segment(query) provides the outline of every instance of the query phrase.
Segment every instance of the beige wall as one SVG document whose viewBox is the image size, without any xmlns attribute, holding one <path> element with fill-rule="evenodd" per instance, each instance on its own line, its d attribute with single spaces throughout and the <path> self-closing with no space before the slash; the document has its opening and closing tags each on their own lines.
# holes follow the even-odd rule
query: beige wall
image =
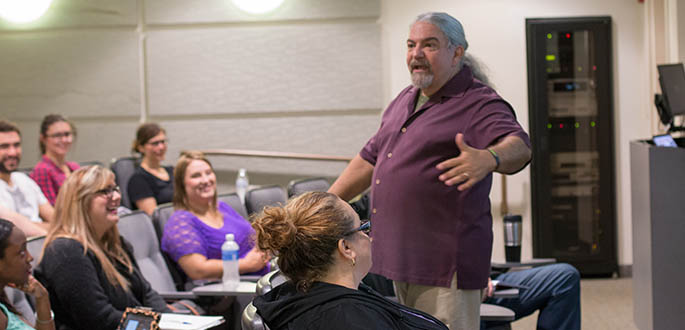
<svg viewBox="0 0 685 330">
<path fill-rule="evenodd" d="M 39 122 L 45 114 L 56 112 L 67 115 L 78 126 L 79 138 L 70 158 L 76 160 L 96 160 L 107 162 L 113 157 L 128 155 L 135 129 L 141 120 L 161 122 L 171 139 L 167 162 L 173 163 L 180 150 L 203 148 L 230 148 L 353 156 L 377 127 L 381 110 L 380 28 L 376 21 L 380 14 L 380 2 L 364 0 L 308 0 L 288 1 L 271 13 L 261 16 L 243 13 L 226 0 L 187 1 L 183 0 L 57 0 L 42 19 L 25 27 L 0 22 L 0 104 L 3 116 L 18 122 L 24 133 L 24 167 L 31 167 L 39 157 L 36 148 Z M 335 176 L 345 167 L 344 163 L 215 157 L 214 162 L 220 173 L 220 189 L 229 189 L 236 170 L 241 167 L 249 168 L 252 178 L 260 182 L 260 176 L 284 180 L 288 177 L 314 175 Z"/>
<path fill-rule="evenodd" d="M 652 135 L 649 123 L 653 121 L 644 23 L 646 4 L 623 0 L 592 1 L 497 0 L 489 1 L 443 0 L 410 1 L 390 0 L 289 0 L 272 14 L 257 16 L 240 13 L 226 0 L 56 0 L 46 16 L 33 26 L 19 27 L 0 24 L 0 105 L 2 115 L 18 122 L 24 131 L 25 146 L 23 166 L 32 166 L 37 159 L 37 126 L 43 115 L 53 112 L 65 113 L 77 123 L 80 136 L 71 158 L 78 160 L 102 160 L 127 154 L 134 129 L 142 118 L 161 122 L 168 129 L 171 140 L 168 162 L 172 162 L 179 150 L 190 148 L 223 148 L 273 150 L 353 156 L 377 127 L 379 112 L 408 82 L 404 58 L 407 26 L 417 13 L 432 10 L 447 11 L 463 22 L 470 45 L 469 51 L 486 63 L 499 93 L 512 103 L 523 126 L 528 127 L 525 34 L 525 17 L 611 15 L 614 21 L 613 28 L 616 162 L 619 264 L 632 264 L 628 141 Z M 340 172 L 344 164 L 231 158 L 213 158 L 222 175 L 222 187 L 229 187 L 235 169 L 249 167 L 252 177 L 283 178 L 310 174 L 332 176 Z M 523 257 L 531 256 L 530 199 L 530 173 L 526 170 L 508 179 L 509 211 L 525 216 Z M 503 258 L 501 220 L 499 216 L 500 180 L 497 176 L 492 195 L 495 219 L 495 258 Z"/>
</svg>

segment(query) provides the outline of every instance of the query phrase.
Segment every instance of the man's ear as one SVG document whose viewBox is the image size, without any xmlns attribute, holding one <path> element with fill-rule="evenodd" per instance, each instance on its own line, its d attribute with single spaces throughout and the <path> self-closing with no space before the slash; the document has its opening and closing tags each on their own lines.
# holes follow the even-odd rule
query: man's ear
<svg viewBox="0 0 685 330">
<path fill-rule="evenodd" d="M 459 65 L 461 62 L 464 55 L 464 50 L 462 46 L 457 46 L 455 49 L 453 60 L 453 65 Z"/>
</svg>

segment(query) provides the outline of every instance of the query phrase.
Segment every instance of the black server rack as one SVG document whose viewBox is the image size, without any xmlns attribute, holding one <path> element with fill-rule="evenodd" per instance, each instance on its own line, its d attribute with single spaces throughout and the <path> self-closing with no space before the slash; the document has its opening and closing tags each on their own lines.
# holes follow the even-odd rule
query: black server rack
<svg viewBox="0 0 685 330">
<path fill-rule="evenodd" d="M 617 271 L 616 241 L 615 178 L 614 156 L 611 17 L 576 17 L 572 18 L 526 19 L 528 80 L 529 124 L 533 147 L 533 158 L 531 163 L 533 251 L 535 257 L 553 257 L 562 262 L 567 262 L 578 268 L 582 275 L 609 275 Z"/>
</svg>

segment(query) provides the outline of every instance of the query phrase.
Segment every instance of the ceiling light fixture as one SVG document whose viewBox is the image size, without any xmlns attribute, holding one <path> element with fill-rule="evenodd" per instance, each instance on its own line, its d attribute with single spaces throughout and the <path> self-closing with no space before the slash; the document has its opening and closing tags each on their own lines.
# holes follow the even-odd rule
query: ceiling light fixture
<svg viewBox="0 0 685 330">
<path fill-rule="evenodd" d="M 0 0 L 0 17 L 8 21 L 15 23 L 29 23 L 43 16 L 50 6 L 53 0 Z"/>
<path fill-rule="evenodd" d="M 252 14 L 264 14 L 273 10 L 279 7 L 285 0 L 231 0 L 235 5 L 242 10 Z"/>
</svg>

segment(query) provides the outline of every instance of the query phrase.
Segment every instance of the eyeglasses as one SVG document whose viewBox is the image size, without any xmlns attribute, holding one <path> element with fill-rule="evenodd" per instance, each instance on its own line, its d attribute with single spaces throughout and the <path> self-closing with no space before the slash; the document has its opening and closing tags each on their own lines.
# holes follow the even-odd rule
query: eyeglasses
<svg viewBox="0 0 685 330">
<path fill-rule="evenodd" d="M 121 194 L 121 191 L 119 186 L 111 186 L 113 187 L 104 188 L 95 192 L 95 194 L 100 194 L 104 196 L 109 199 L 111 199 L 113 196 L 114 192 Z"/>
<path fill-rule="evenodd" d="M 69 131 L 67 132 L 61 132 L 48 135 L 45 135 L 49 138 L 56 138 L 54 139 L 60 138 L 64 138 L 73 137 L 74 135 L 74 133 Z"/>
<path fill-rule="evenodd" d="M 145 143 L 151 145 L 155 147 L 156 147 L 163 144 L 167 145 L 166 144 L 170 141 L 167 139 L 163 139 L 165 140 L 161 140 L 149 142 Z"/>
<path fill-rule="evenodd" d="M 363 220 L 358 228 L 352 230 L 344 234 L 343 236 L 348 236 L 357 232 L 360 231 L 367 235 L 370 233 L 371 229 L 371 221 L 369 220 Z"/>
</svg>

